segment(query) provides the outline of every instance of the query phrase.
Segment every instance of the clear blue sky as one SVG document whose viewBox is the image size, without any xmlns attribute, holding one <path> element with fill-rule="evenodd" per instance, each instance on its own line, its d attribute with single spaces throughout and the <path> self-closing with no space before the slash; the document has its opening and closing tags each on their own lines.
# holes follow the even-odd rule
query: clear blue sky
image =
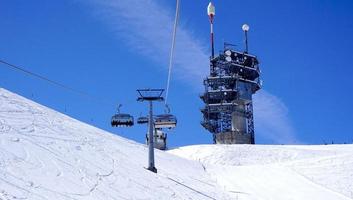
<svg viewBox="0 0 353 200">
<path fill-rule="evenodd" d="M 2 0 L 0 4 L 0 58 L 99 98 L 100 102 L 94 101 L 28 76 L 0 65 L 0 86 L 85 122 L 117 134 L 143 143 L 146 126 L 136 126 L 132 128 L 111 128 L 109 123 L 118 103 L 124 104 L 122 110 L 136 115 L 146 114 L 147 108 L 146 104 L 136 102 L 136 89 L 146 87 L 165 87 L 166 83 L 168 56 L 175 2 L 171 0 L 150 0 L 145 2 L 138 0 L 88 0 L 36 1 Z M 215 0 L 216 12 L 215 26 L 217 51 L 221 50 L 224 40 L 238 45 L 238 50 L 243 48 L 243 34 L 240 27 L 244 23 L 250 24 L 249 43 L 250 52 L 257 55 L 260 59 L 264 86 L 263 90 L 255 99 L 257 103 L 255 111 L 256 142 L 268 144 L 275 143 L 297 143 L 320 144 L 327 142 L 352 142 L 353 138 L 353 82 L 352 78 L 353 66 L 351 59 L 353 47 L 353 2 L 349 0 L 254 1 Z M 203 90 L 201 80 L 208 70 L 209 36 L 209 24 L 206 12 L 208 0 L 181 1 L 181 9 L 180 26 L 178 30 L 176 61 L 170 93 L 170 102 L 173 113 L 178 117 L 179 125 L 177 129 L 169 134 L 169 146 L 173 147 L 191 144 L 212 143 L 211 135 L 200 126 L 202 101 L 197 97 Z M 162 103 L 157 110 L 162 113 Z"/>
</svg>

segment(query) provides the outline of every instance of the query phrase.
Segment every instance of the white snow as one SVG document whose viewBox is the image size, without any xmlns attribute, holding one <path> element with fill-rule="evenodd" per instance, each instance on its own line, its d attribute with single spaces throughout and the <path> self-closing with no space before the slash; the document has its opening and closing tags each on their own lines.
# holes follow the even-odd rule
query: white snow
<svg viewBox="0 0 353 200">
<path fill-rule="evenodd" d="M 230 199 L 227 193 L 223 191 L 203 169 L 201 164 L 174 156 L 164 152 L 156 150 L 156 166 L 159 174 L 155 174 L 143 168 L 147 166 L 147 150 L 145 145 L 139 144 L 88 125 L 2 89 L 0 89 L 0 199 L 90 199 L 94 200 L 119 199 Z"/>
<path fill-rule="evenodd" d="M 353 145 L 302 145 L 298 146 L 284 145 L 201 145 L 195 146 L 182 147 L 168 152 L 189 159 L 198 161 L 203 164 L 209 174 L 216 178 L 218 184 L 222 185 L 226 191 L 233 192 L 233 197 L 237 199 L 276 199 L 281 200 L 288 199 L 325 199 L 329 200 L 338 199 L 353 199 Z"/>
<path fill-rule="evenodd" d="M 353 198 L 353 145 L 305 146 L 272 146 L 250 145 L 205 145 L 184 147 L 166 152 L 156 150 L 156 166 L 158 170 L 157 175 L 145 169 L 147 162 L 147 150 L 146 146 L 120 137 L 83 123 L 12 93 L 4 89 L 0 89 L 0 200 L 15 199 L 128 199 L 250 199 L 284 200 L 289 199 L 301 199 L 340 200 Z"/>
</svg>

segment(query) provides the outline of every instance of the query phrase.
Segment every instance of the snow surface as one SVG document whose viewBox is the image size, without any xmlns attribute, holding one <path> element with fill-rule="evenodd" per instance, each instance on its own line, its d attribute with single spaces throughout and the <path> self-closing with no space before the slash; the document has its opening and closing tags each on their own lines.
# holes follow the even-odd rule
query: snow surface
<svg viewBox="0 0 353 200">
<path fill-rule="evenodd" d="M 200 163 L 188 160 L 160 151 L 156 150 L 156 165 L 159 174 L 155 174 L 143 168 L 147 165 L 147 149 L 145 145 L 139 144 L 104 131 L 83 123 L 0 88 L 0 199 L 92 199 L 96 200 L 117 199 L 231 199 L 228 195 L 204 169 Z"/>
<path fill-rule="evenodd" d="M 147 165 L 147 146 L 120 137 L 83 123 L 12 93 L 4 89 L 0 89 L 0 200 L 13 199 L 118 199 L 237 199 L 251 200 L 265 199 L 271 200 L 302 199 L 338 200 L 351 199 L 353 195 L 353 145 L 321 146 L 272 146 L 250 145 L 205 145 L 184 147 L 166 152 L 156 150 L 156 166 L 158 170 L 157 175 L 143 168 Z"/>
<path fill-rule="evenodd" d="M 303 145 L 299 146 L 283 145 L 201 145 L 195 146 L 182 147 L 168 152 L 189 159 L 199 161 L 216 180 L 218 184 L 222 185 L 226 191 L 234 192 L 233 196 L 237 199 L 310 199 L 325 199 L 329 200 L 338 199 L 353 199 L 353 145 Z"/>
</svg>

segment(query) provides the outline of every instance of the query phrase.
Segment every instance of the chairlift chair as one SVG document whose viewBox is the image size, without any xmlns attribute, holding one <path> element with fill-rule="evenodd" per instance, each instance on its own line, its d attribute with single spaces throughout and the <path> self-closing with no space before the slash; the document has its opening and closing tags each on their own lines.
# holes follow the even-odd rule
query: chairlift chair
<svg viewBox="0 0 353 200">
<path fill-rule="evenodd" d="M 114 127 L 130 127 L 134 125 L 134 120 L 133 116 L 132 116 L 128 114 L 117 114 L 113 116 L 112 115 L 111 121 L 111 125 Z"/>
<path fill-rule="evenodd" d="M 120 111 L 121 103 L 118 107 L 118 113 L 112 116 L 111 121 L 111 126 L 114 127 L 130 127 L 134 125 L 134 117 L 132 115 L 128 114 L 120 113 Z"/>
<path fill-rule="evenodd" d="M 137 119 L 137 123 L 140 124 L 147 124 L 149 120 L 148 117 L 140 117 Z"/>
<path fill-rule="evenodd" d="M 177 120 L 175 116 L 171 114 L 163 114 L 161 115 L 157 115 L 155 118 L 155 128 L 157 129 L 166 128 L 171 129 L 176 127 L 177 121 Z"/>
</svg>

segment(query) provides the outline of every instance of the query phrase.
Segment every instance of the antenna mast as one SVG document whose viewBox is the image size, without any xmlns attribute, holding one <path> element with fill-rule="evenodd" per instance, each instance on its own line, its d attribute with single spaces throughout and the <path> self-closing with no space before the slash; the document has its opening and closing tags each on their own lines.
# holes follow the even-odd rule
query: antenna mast
<svg viewBox="0 0 353 200">
<path fill-rule="evenodd" d="M 248 53 L 248 37 L 249 25 L 245 24 L 242 26 L 242 30 L 244 31 L 245 37 L 245 53 Z"/>
<path fill-rule="evenodd" d="M 210 22 L 211 40 L 211 59 L 215 58 L 214 57 L 214 34 L 213 25 L 215 13 L 215 7 L 212 3 L 211 1 L 208 5 L 207 10 L 207 11 L 209 18 Z"/>
</svg>

